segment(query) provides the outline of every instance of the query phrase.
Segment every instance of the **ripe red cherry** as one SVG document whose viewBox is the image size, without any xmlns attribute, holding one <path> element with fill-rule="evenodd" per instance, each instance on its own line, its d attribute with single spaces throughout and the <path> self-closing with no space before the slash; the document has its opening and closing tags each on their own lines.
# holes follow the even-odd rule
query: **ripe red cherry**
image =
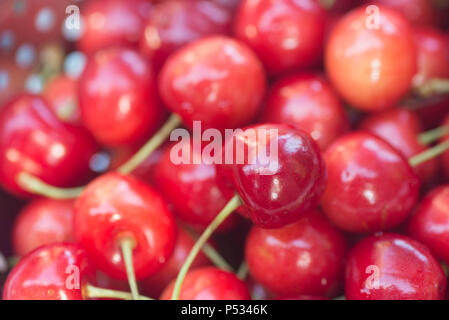
<svg viewBox="0 0 449 320">
<path fill-rule="evenodd" d="M 443 270 L 438 262 L 424 245 L 407 237 L 397 234 L 374 235 L 364 239 L 351 250 L 348 260 L 346 270 L 345 297 L 349 300 L 433 300 L 444 299 L 446 288 L 446 280 Z"/>
<path fill-rule="evenodd" d="M 251 275 L 271 292 L 281 295 L 297 295 L 302 294 L 331 296 L 336 293 L 342 283 L 343 277 L 344 260 L 347 246 L 342 234 L 325 220 L 318 212 L 312 211 L 298 221 L 294 223 L 278 229 L 265 229 L 258 227 L 252 227 L 246 242 L 245 255 Z"/>
<path fill-rule="evenodd" d="M 76 80 L 65 75 L 61 75 L 54 78 L 47 83 L 43 93 L 44 98 L 49 102 L 49 105 L 53 111 L 62 121 L 78 125 L 81 125 L 81 118 L 79 109 L 77 92 L 78 84 Z"/>
<path fill-rule="evenodd" d="M 83 284 L 94 276 L 94 269 L 87 258 L 86 253 L 81 247 L 75 244 L 65 243 L 56 243 L 40 247 L 22 258 L 10 273 L 4 286 L 3 291 L 3 300 L 83 300 L 82 290 Z"/>
<path fill-rule="evenodd" d="M 151 66 L 142 56 L 132 50 L 121 48 L 112 48 L 100 51 L 90 57 L 79 82 L 79 100 L 83 123 L 101 143 L 108 145 L 115 145 L 134 144 L 146 139 L 157 127 L 162 121 L 164 112 L 158 102 L 156 85 Z"/>
<path fill-rule="evenodd" d="M 418 117 L 413 111 L 398 108 L 379 113 L 368 117 L 360 124 L 360 129 L 367 131 L 379 137 L 387 142 L 399 151 L 408 159 L 424 151 L 428 148 L 419 142 L 418 135 L 422 131 L 420 122 Z M 430 182 L 437 172 L 438 166 L 438 158 L 433 158 L 413 168 L 418 177 L 424 182 Z"/>
<path fill-rule="evenodd" d="M 337 137 L 349 130 L 349 122 L 342 105 L 337 96 L 326 80 L 321 75 L 312 73 L 303 73 L 284 78 L 276 83 L 272 88 L 267 99 L 267 104 L 262 115 L 262 121 L 270 123 L 287 123 L 295 126 L 309 133 L 313 139 L 317 142 L 321 150 L 325 150 Z"/>
<path fill-rule="evenodd" d="M 38 199 L 30 203 L 22 209 L 17 218 L 13 230 L 13 241 L 14 253 L 18 256 L 22 256 L 43 245 L 59 242 L 69 242 L 73 241 L 73 200 L 68 200 Z"/>
<path fill-rule="evenodd" d="M 20 173 L 24 172 L 35 176 L 47 183 L 56 186 L 72 186 L 83 182 L 90 175 L 89 164 L 90 158 L 98 148 L 90 136 L 82 128 L 61 122 L 51 111 L 46 101 L 39 96 L 22 94 L 3 107 L 0 112 L 0 183 L 7 190 L 18 195 L 29 195 L 18 185 L 17 180 Z"/>
<path fill-rule="evenodd" d="M 137 46 L 143 30 L 145 19 L 147 19 L 152 9 L 149 1 L 143 0 L 129 0 L 125 1 L 119 0 L 95 0 L 86 2 L 80 11 L 82 15 L 84 29 L 79 42 L 80 49 L 85 52 L 90 53 L 112 46 Z"/>
<path fill-rule="evenodd" d="M 182 300 L 251 300 L 250 294 L 244 282 L 239 279 L 232 273 L 213 267 L 203 267 L 190 271 L 187 275 L 182 286 L 179 299 Z M 162 300 L 168 300 L 171 298 L 174 285 L 174 280 L 163 292 L 160 298 Z"/>
<path fill-rule="evenodd" d="M 174 0 L 172 1 L 166 1 L 155 5 L 146 23 L 141 41 L 141 49 L 151 60 L 154 66 L 159 69 L 165 61 L 167 57 L 181 46 L 206 36 L 216 34 L 229 34 L 232 17 L 231 11 L 210 1 L 200 0 L 194 1 Z"/>
<path fill-rule="evenodd" d="M 379 7 L 379 28 L 370 24 L 369 14 L 366 13 L 366 5 L 349 13 L 342 18 L 333 29 L 329 37 L 325 55 L 326 69 L 329 77 L 339 94 L 348 102 L 358 109 L 366 111 L 377 111 L 390 108 L 410 90 L 412 79 L 416 72 L 416 52 L 412 29 L 408 21 L 403 18 L 399 13 L 383 7 Z"/>
<path fill-rule="evenodd" d="M 405 158 L 388 143 L 370 134 L 362 132 L 354 132 L 337 139 L 327 150 L 324 155 L 328 172 L 328 183 L 321 202 L 322 209 L 331 221 L 344 230 L 352 232 L 371 232 L 390 229 L 400 224 L 408 216 L 418 199 L 420 182 Z"/>
<path fill-rule="evenodd" d="M 222 129 L 238 127 L 251 121 L 258 111 L 265 92 L 265 75 L 261 64 L 253 52 L 242 43 L 227 37 L 213 36 L 192 43 L 182 48 L 169 58 L 161 71 L 159 78 L 159 86 L 161 97 L 168 108 L 174 112 L 179 114 L 187 126 L 191 127 L 194 120 L 201 121 L 203 128 L 213 128 Z"/>
<path fill-rule="evenodd" d="M 223 151 L 225 155 L 222 159 L 225 164 L 219 165 L 220 174 L 237 192 L 243 202 L 245 211 L 254 223 L 264 228 L 277 228 L 296 221 L 307 212 L 316 207 L 324 190 L 327 176 L 325 165 L 317 145 L 306 132 L 286 125 L 276 125 L 268 124 L 248 127 L 242 131 L 235 131 L 233 139 L 228 140 Z M 239 145 L 243 146 L 248 155 L 257 154 L 257 159 L 249 159 L 239 164 L 236 157 L 237 152 L 236 147 L 240 149 Z M 261 157 L 265 151 L 257 150 L 263 140 L 266 144 L 265 153 L 269 159 L 263 163 Z M 226 159 L 227 150 L 234 150 L 231 164 Z M 277 146 L 277 156 L 273 157 L 274 153 L 270 146 Z M 235 145 L 234 140 L 239 142 Z"/>
<path fill-rule="evenodd" d="M 315 65 L 321 60 L 326 27 L 326 12 L 317 1 L 311 0 L 243 0 L 237 12 L 235 20 L 235 33 L 238 38 L 249 44 L 260 58 L 270 74 L 274 74 Z"/>
<path fill-rule="evenodd" d="M 125 280 L 126 276 L 124 261 L 121 253 L 120 242 L 125 238 L 133 240 L 135 244 L 133 251 L 133 262 L 136 278 L 141 279 L 159 271 L 171 255 L 175 244 L 176 228 L 172 215 L 168 210 L 165 203 L 158 193 L 148 186 L 134 178 L 114 173 L 108 173 L 91 182 L 76 201 L 74 222 L 75 238 L 86 250 L 93 263 L 102 271 L 114 278 Z"/>
</svg>

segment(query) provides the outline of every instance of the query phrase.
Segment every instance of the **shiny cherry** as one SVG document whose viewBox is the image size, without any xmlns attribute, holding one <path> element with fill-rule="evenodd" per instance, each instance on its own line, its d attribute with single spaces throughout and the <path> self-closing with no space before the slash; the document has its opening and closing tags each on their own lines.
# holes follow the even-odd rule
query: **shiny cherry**
<svg viewBox="0 0 449 320">
<path fill-rule="evenodd" d="M 246 241 L 245 255 L 251 275 L 271 292 L 281 295 L 294 295 L 303 294 L 331 296 L 336 293 L 342 283 L 344 262 L 347 246 L 343 235 L 321 216 L 318 212 L 312 211 L 296 222 L 278 229 L 264 229 L 256 226 L 252 228 Z"/>
<path fill-rule="evenodd" d="M 325 150 L 337 137 L 349 130 L 349 122 L 342 105 L 338 97 L 325 79 L 321 75 L 313 73 L 303 73 L 292 76 L 286 77 L 277 82 L 272 88 L 267 99 L 267 103 L 262 115 L 262 121 L 270 123 L 287 123 L 295 126 L 309 133 L 313 139 L 317 142 L 321 150 Z"/>
<path fill-rule="evenodd" d="M 446 279 L 443 270 L 438 262 L 424 245 L 403 235 L 389 233 L 371 236 L 362 240 L 350 252 L 346 268 L 345 295 L 347 300 L 436 300 L 444 298 L 446 289 Z"/>
<path fill-rule="evenodd" d="M 190 271 L 187 275 L 183 283 L 180 294 L 180 300 L 251 300 L 250 294 L 244 282 L 239 279 L 232 273 L 213 267 L 203 267 Z M 174 280 L 163 292 L 160 298 L 162 300 L 169 300 L 171 297 L 174 285 Z"/>
<path fill-rule="evenodd" d="M 73 200 L 62 200 L 46 199 L 42 198 L 30 202 L 27 206 L 22 209 L 16 219 L 13 231 L 13 241 L 14 253 L 18 256 L 22 256 L 43 245 L 60 242 L 71 242 L 74 240 L 73 229 Z"/>
<path fill-rule="evenodd" d="M 193 120 L 202 121 L 202 127 L 222 129 L 238 127 L 249 122 L 256 116 L 265 93 L 265 75 L 261 63 L 250 49 L 241 42 L 227 37 L 217 36 L 212 36 L 192 43 L 182 48 L 171 56 L 165 64 L 159 76 L 159 88 L 162 99 L 170 110 L 180 115 L 186 125 L 191 128 Z"/>
<path fill-rule="evenodd" d="M 102 271 L 112 277 L 124 280 L 126 277 L 124 261 L 121 252 L 120 241 L 125 238 L 132 239 L 135 244 L 133 251 L 133 263 L 137 280 L 158 272 L 169 258 L 174 248 L 176 235 L 176 227 L 173 218 L 161 196 L 154 190 L 145 184 L 131 177 L 113 173 L 109 173 L 99 177 L 90 183 L 76 201 L 75 208 L 74 228 L 76 241 L 84 247 L 93 263 Z"/>
<path fill-rule="evenodd" d="M 21 259 L 17 265 L 11 271 L 3 288 L 3 300 L 83 300 L 82 290 L 83 284 L 94 276 L 94 270 L 88 259 L 85 251 L 79 246 L 75 244 L 65 243 L 56 243 L 43 246 L 33 251 Z"/>
<path fill-rule="evenodd" d="M 164 112 L 158 101 L 156 86 L 152 68 L 146 59 L 139 54 L 131 50 L 122 48 L 112 48 L 99 51 L 89 58 L 79 83 L 79 102 L 83 123 L 101 143 L 108 145 L 115 145 L 136 144 L 148 138 L 157 128 L 163 118 Z"/>
<path fill-rule="evenodd" d="M 402 154 L 385 141 L 373 135 L 363 132 L 355 132 L 343 136 L 335 141 L 326 151 L 324 155 L 328 173 L 328 183 L 321 202 L 322 209 L 329 219 L 339 227 L 344 230 L 352 232 L 371 232 L 391 229 L 405 220 L 418 200 L 420 181 Z"/>
<path fill-rule="evenodd" d="M 325 56 L 326 68 L 329 78 L 339 94 L 348 102 L 358 109 L 366 111 L 378 111 L 393 107 L 411 88 L 412 79 L 416 72 L 416 52 L 412 28 L 408 21 L 395 11 L 379 6 L 379 26 L 370 20 L 370 15 L 366 13 L 366 5 L 350 12 L 341 19 L 333 29 L 328 39 Z"/>
<path fill-rule="evenodd" d="M 275 74 L 295 69 L 308 67 L 316 65 L 321 60 L 326 27 L 326 12 L 317 1 L 311 0 L 243 0 L 237 12 L 235 20 L 235 33 L 237 37 L 251 46 L 264 64 L 269 73 Z"/>
</svg>

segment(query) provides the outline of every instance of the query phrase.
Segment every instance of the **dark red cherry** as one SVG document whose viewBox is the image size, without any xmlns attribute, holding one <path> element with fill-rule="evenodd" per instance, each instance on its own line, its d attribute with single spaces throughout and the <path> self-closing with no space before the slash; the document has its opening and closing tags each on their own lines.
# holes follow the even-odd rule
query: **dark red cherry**
<svg viewBox="0 0 449 320">
<path fill-rule="evenodd" d="M 348 259 L 346 270 L 345 297 L 349 300 L 433 300 L 444 299 L 446 288 L 446 278 L 440 265 L 427 248 L 422 244 L 405 236 L 393 233 L 389 234 L 372 236 L 364 239 L 351 250 Z"/>
<path fill-rule="evenodd" d="M 420 143 L 417 136 L 422 132 L 421 125 L 418 117 L 413 111 L 403 108 L 398 108 L 372 115 L 363 120 L 360 126 L 360 129 L 367 131 L 383 139 L 399 151 L 408 159 L 426 150 L 428 147 Z M 420 179 L 424 182 L 430 182 L 437 172 L 438 166 L 438 158 L 433 158 L 413 168 Z"/>
<path fill-rule="evenodd" d="M 324 190 L 327 176 L 325 165 L 320 153 L 318 146 L 306 132 L 286 125 L 278 124 L 248 126 L 242 131 L 235 131 L 232 139 L 228 139 L 223 150 L 223 164 L 219 166 L 220 173 L 237 192 L 244 204 L 244 209 L 254 223 L 264 228 L 277 228 L 296 221 L 306 213 L 316 207 Z M 249 156 L 243 161 L 239 161 L 237 153 L 243 153 Z"/>
<path fill-rule="evenodd" d="M 206 36 L 216 34 L 225 34 L 229 33 L 232 20 L 232 16 L 231 11 L 210 1 L 200 0 L 192 1 L 176 0 L 162 2 L 155 5 L 146 23 L 140 45 L 143 52 L 150 58 L 156 69 L 160 68 L 168 56 L 183 45 Z"/>
<path fill-rule="evenodd" d="M 262 61 L 269 73 L 274 74 L 315 65 L 321 60 L 326 27 L 326 12 L 316 0 L 243 0 L 237 12 L 235 20 L 235 33 L 237 37 L 248 44 L 256 53 Z"/>
<path fill-rule="evenodd" d="M 277 82 L 272 88 L 267 99 L 267 104 L 262 115 L 262 121 L 270 123 L 287 123 L 295 126 L 309 133 L 313 139 L 317 142 L 321 150 L 325 150 L 337 137 L 349 130 L 349 122 L 342 105 L 338 97 L 325 79 L 321 75 L 313 73 L 303 73 L 292 76 L 286 77 Z"/>
<path fill-rule="evenodd" d="M 371 232 L 391 229 L 405 220 L 418 200 L 420 181 L 402 154 L 385 141 L 373 135 L 363 132 L 355 132 L 343 136 L 335 141 L 327 150 L 324 155 L 327 166 L 328 176 L 328 182 L 321 203 L 322 209 L 329 219 L 342 229 L 351 232 Z"/>
<path fill-rule="evenodd" d="M 22 256 L 43 245 L 60 242 L 70 242 L 74 240 L 73 231 L 73 200 L 38 199 L 33 201 L 21 210 L 16 219 L 13 231 L 13 241 L 14 253 L 18 256 Z"/>
<path fill-rule="evenodd" d="M 84 2 L 86 3 L 80 10 L 83 22 L 83 31 L 78 43 L 81 50 L 88 53 L 92 53 L 101 49 L 113 46 L 137 46 L 143 31 L 145 21 L 148 17 L 151 11 L 152 7 L 149 1 L 143 0 L 129 0 L 125 1 L 119 0 L 96 0 Z"/>
<path fill-rule="evenodd" d="M 61 122 L 51 111 L 46 101 L 39 96 L 24 94 L 12 100 L 0 110 L 0 183 L 6 190 L 19 195 L 29 195 L 18 185 L 17 180 L 20 173 L 24 172 L 35 176 L 47 183 L 56 186 L 72 186 L 83 182 L 90 175 L 89 164 L 91 157 L 96 151 L 97 147 L 90 135 L 82 128 Z"/>
<path fill-rule="evenodd" d="M 121 145 L 138 143 L 147 138 L 156 130 L 164 116 L 164 112 L 158 101 L 156 85 L 151 66 L 141 55 L 131 50 L 122 48 L 112 48 L 100 51 L 90 57 L 79 82 L 79 102 L 83 123 L 101 143 L 108 145 Z"/>
<path fill-rule="evenodd" d="M 86 253 L 81 247 L 75 244 L 65 243 L 56 243 L 43 246 L 33 251 L 21 259 L 17 265 L 11 271 L 3 288 L 3 300 L 83 300 L 82 289 L 85 282 L 91 279 L 94 275 L 94 269 L 87 258 Z"/>
<path fill-rule="evenodd" d="M 186 125 L 191 127 L 194 120 L 201 121 L 202 128 L 213 128 L 222 129 L 239 127 L 249 122 L 256 116 L 265 93 L 265 75 L 261 63 L 250 49 L 242 43 L 231 38 L 219 36 L 214 36 L 199 40 L 183 47 L 169 58 L 161 71 L 159 78 L 159 87 L 161 96 L 168 109 L 180 115 Z"/>
<path fill-rule="evenodd" d="M 212 267 L 204 267 L 190 271 L 186 276 L 180 291 L 180 300 L 251 300 L 248 289 L 243 281 L 237 278 L 235 274 Z M 162 300 L 170 300 L 174 285 L 174 280 L 163 292 L 160 298 Z"/>
<path fill-rule="evenodd" d="M 278 229 L 265 229 L 258 227 L 253 227 L 250 232 L 246 241 L 245 255 L 251 275 L 259 282 L 270 291 L 279 295 L 298 295 L 302 294 L 331 296 L 336 293 L 342 283 L 343 277 L 344 260 L 347 248 L 346 242 L 341 233 L 327 222 L 318 212 L 312 211 L 298 221 L 294 223 Z"/>
<path fill-rule="evenodd" d="M 114 173 L 108 173 L 91 182 L 76 201 L 74 222 L 75 238 L 86 250 L 93 263 L 102 271 L 114 278 L 125 280 L 126 276 L 124 261 L 121 253 L 120 242 L 123 238 L 132 239 L 135 243 L 133 250 L 133 262 L 136 278 L 141 279 L 159 271 L 169 258 L 173 251 L 176 237 L 176 226 L 172 215 L 160 195 L 150 187 L 134 178 Z"/>
<path fill-rule="evenodd" d="M 328 39 L 325 56 L 326 68 L 329 78 L 339 94 L 348 102 L 358 109 L 366 111 L 378 111 L 393 107 L 411 88 L 412 79 L 416 72 L 416 52 L 412 28 L 408 21 L 395 11 L 379 6 L 379 20 L 375 19 L 376 12 L 367 13 L 367 7 L 363 6 L 350 12 L 341 19 L 333 29 Z"/>
</svg>

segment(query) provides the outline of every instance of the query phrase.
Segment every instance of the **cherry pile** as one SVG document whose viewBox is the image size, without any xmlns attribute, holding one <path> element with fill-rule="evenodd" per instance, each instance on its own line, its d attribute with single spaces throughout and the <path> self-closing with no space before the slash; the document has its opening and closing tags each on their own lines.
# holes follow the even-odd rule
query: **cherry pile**
<svg viewBox="0 0 449 320">
<path fill-rule="evenodd" d="M 444 1 L 412 0 L 221 0 L 2 0 L 0 7 L 0 184 L 0 279 L 5 300 L 75 300 L 88 299 L 237 300 L 260 299 L 295 300 L 443 300 L 448 298 L 449 224 L 449 4 Z M 249 155 L 259 155 L 261 142 L 268 150 L 277 145 L 276 158 L 268 163 L 238 161 L 239 145 Z M 66 31 L 66 6 L 79 7 L 81 25 L 78 33 Z M 277 132 L 263 140 L 258 132 Z M 189 133 L 190 139 L 179 136 L 180 131 Z"/>
</svg>

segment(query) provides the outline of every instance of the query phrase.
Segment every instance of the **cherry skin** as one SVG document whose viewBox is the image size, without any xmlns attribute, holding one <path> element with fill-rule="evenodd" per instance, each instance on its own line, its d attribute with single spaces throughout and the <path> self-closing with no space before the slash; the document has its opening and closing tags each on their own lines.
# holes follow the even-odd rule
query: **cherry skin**
<svg viewBox="0 0 449 320">
<path fill-rule="evenodd" d="M 327 222 L 318 212 L 312 211 L 296 222 L 278 229 L 265 229 L 258 227 L 253 227 L 248 236 L 245 247 L 245 255 L 251 275 L 266 288 L 273 293 L 280 295 L 298 295 L 302 294 L 331 296 L 336 293 L 342 283 L 343 278 L 344 260 L 347 249 L 346 241 L 341 233 Z"/>
<path fill-rule="evenodd" d="M 17 265 L 13 268 L 8 277 L 3 289 L 3 300 L 83 300 L 82 290 L 83 284 L 94 276 L 94 270 L 88 259 L 85 251 L 79 245 L 68 243 L 54 243 L 39 248 L 33 251 L 21 259 Z M 70 282 L 69 276 L 73 276 L 73 280 Z M 66 285 L 68 284 L 74 285 L 72 287 Z M 80 276 L 75 276 L 75 273 Z"/>
<path fill-rule="evenodd" d="M 438 262 L 424 245 L 414 240 L 402 235 L 390 233 L 388 234 L 371 236 L 362 240 L 350 252 L 346 268 L 345 295 L 347 300 L 433 300 L 444 299 L 446 288 L 446 280 L 443 270 Z"/>
<path fill-rule="evenodd" d="M 294 69 L 309 67 L 318 64 L 322 55 L 323 46 L 326 28 L 326 12 L 317 1 L 309 0 L 243 0 L 237 12 L 235 20 L 235 33 L 236 37 L 247 43 L 256 53 L 260 58 L 270 74 L 277 74 Z"/>
<path fill-rule="evenodd" d="M 365 233 L 391 229 L 405 220 L 418 200 L 420 181 L 404 157 L 388 143 L 373 135 L 363 132 L 355 132 L 343 136 L 335 141 L 326 151 L 324 155 L 328 172 L 328 183 L 321 202 L 322 209 L 329 219 L 343 230 L 352 232 Z"/>
<path fill-rule="evenodd" d="M 250 294 L 244 282 L 239 279 L 232 273 L 213 267 L 203 267 L 191 271 L 187 274 L 182 286 L 179 299 L 182 300 L 251 300 Z M 160 298 L 162 300 L 170 300 L 174 285 L 174 280 L 163 292 Z"/>
<path fill-rule="evenodd" d="M 89 58 L 87 64 L 79 82 L 79 102 L 83 123 L 93 134 L 97 140 L 106 145 L 117 145 L 136 144 L 148 138 L 157 128 L 162 121 L 164 113 L 158 101 L 156 85 L 152 69 L 147 60 L 139 54 L 131 50 L 123 48 L 113 48 L 100 51 Z"/>
<path fill-rule="evenodd" d="M 236 131 L 231 139 L 227 139 L 223 152 L 223 164 L 218 165 L 220 175 L 225 179 L 224 183 L 233 187 L 240 197 L 243 203 L 243 209 L 256 225 L 266 228 L 278 228 L 296 221 L 309 211 L 316 207 L 324 190 L 327 176 L 325 165 L 320 153 L 318 146 L 307 133 L 296 128 L 280 124 L 267 124 L 248 127 L 241 131 Z M 248 155 L 257 154 L 257 158 L 239 162 L 235 155 L 242 145 Z M 257 144 L 266 143 L 265 152 L 257 151 Z M 277 145 L 277 156 L 271 148 Z M 230 149 L 234 158 L 228 159 Z M 270 159 L 262 159 L 263 153 Z"/>
<path fill-rule="evenodd" d="M 23 172 L 33 175 L 51 185 L 64 187 L 77 185 L 84 182 L 91 174 L 89 167 L 89 162 L 92 156 L 97 150 L 97 146 L 89 134 L 82 128 L 61 122 L 51 111 L 46 101 L 39 96 L 26 94 L 22 94 L 1 108 L 0 115 L 0 184 L 11 193 L 22 196 L 29 195 L 17 182 L 19 174 Z"/>
<path fill-rule="evenodd" d="M 399 151 L 408 159 L 426 150 L 428 148 L 419 142 L 418 135 L 422 131 L 420 122 L 418 116 L 411 110 L 399 109 L 388 110 L 368 117 L 361 122 L 360 129 L 367 131 L 379 137 L 387 142 Z M 437 172 L 438 166 L 438 158 L 433 158 L 413 168 L 415 172 L 422 182 L 430 182 Z"/>
<path fill-rule="evenodd" d="M 135 245 L 133 252 L 133 262 L 136 278 L 142 279 L 159 271 L 169 258 L 173 251 L 176 238 L 176 226 L 172 215 L 168 210 L 164 201 L 158 193 L 150 187 L 134 178 L 114 173 L 108 173 L 97 178 L 88 185 L 75 203 L 74 231 L 76 241 L 84 247 L 93 263 L 102 271 L 111 277 L 122 280 L 126 279 L 125 267 L 120 248 L 120 241 L 125 238 L 134 239 Z"/>
<path fill-rule="evenodd" d="M 328 39 L 325 55 L 326 69 L 330 80 L 340 95 L 348 102 L 358 109 L 365 111 L 380 111 L 392 107 L 410 90 L 412 79 L 416 72 L 416 52 L 411 24 L 398 13 L 383 7 L 379 7 L 379 29 L 366 24 L 370 21 L 366 11 L 366 5 L 350 12 L 341 19 L 333 29 Z"/>
<path fill-rule="evenodd" d="M 14 253 L 18 256 L 22 256 L 43 245 L 60 242 L 72 242 L 74 238 L 73 231 L 73 200 L 60 200 L 46 199 L 42 198 L 31 202 L 19 212 L 13 230 L 13 241 Z"/>
<path fill-rule="evenodd" d="M 171 56 L 166 62 L 159 76 L 159 90 L 163 101 L 170 110 L 180 115 L 185 125 L 192 128 L 192 120 L 202 121 L 202 128 L 209 128 L 223 129 L 238 127 L 251 121 L 258 111 L 265 92 L 265 75 L 261 63 L 250 49 L 242 43 L 231 38 L 219 36 L 212 36 L 192 43 L 182 48 Z"/>
<path fill-rule="evenodd" d="M 338 97 L 325 79 L 321 75 L 312 73 L 303 73 L 292 76 L 286 77 L 277 82 L 272 88 L 267 99 L 267 104 L 262 115 L 262 121 L 272 123 L 287 123 L 295 126 L 309 133 L 313 139 L 317 142 L 321 150 L 325 150 L 337 137 L 349 130 L 349 122 L 342 105 Z"/>
</svg>

